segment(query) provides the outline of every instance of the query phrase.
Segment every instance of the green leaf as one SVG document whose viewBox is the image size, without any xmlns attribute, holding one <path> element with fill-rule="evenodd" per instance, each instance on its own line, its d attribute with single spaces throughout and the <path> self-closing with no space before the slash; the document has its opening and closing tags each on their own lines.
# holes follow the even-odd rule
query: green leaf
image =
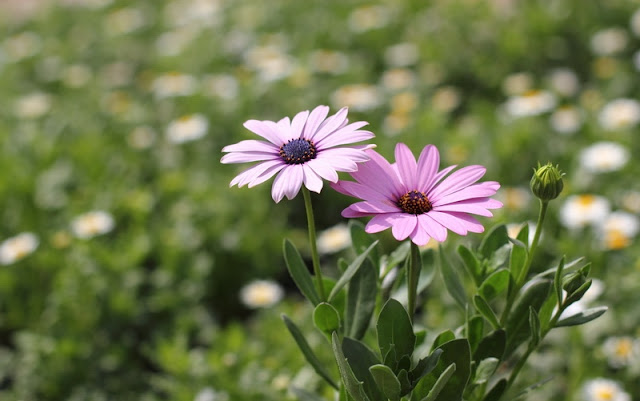
<svg viewBox="0 0 640 401">
<path fill-rule="evenodd" d="M 470 344 L 471 351 L 474 352 L 477 347 L 482 339 L 484 330 L 484 320 L 481 316 L 477 315 L 472 317 L 467 321 L 466 333 Z"/>
<path fill-rule="evenodd" d="M 565 308 L 581 299 L 592 284 L 592 280 L 588 279 L 587 281 L 582 284 L 579 288 L 567 296 L 563 303 L 563 308 Z"/>
<path fill-rule="evenodd" d="M 529 309 L 529 322 L 531 337 L 530 343 L 532 347 L 537 347 L 540 342 L 541 338 L 541 332 L 540 321 L 537 312 L 531 306 Z"/>
<path fill-rule="evenodd" d="M 438 380 L 450 365 L 455 364 L 456 369 L 439 393 L 436 399 L 444 401 L 460 401 L 471 373 L 471 353 L 468 339 L 462 338 L 443 343 L 439 348 L 443 351 L 436 368 L 420 380 L 412 393 L 411 400 L 416 401 L 421 400 L 428 395 L 435 385 Z"/>
<path fill-rule="evenodd" d="M 321 302 L 321 300 L 313 283 L 312 277 L 300 254 L 291 241 L 285 238 L 283 246 L 283 251 L 286 265 L 292 278 L 301 292 L 314 306 Z"/>
<path fill-rule="evenodd" d="M 538 316 L 540 323 L 541 331 L 546 331 L 549 329 L 549 325 L 554 312 L 556 311 L 557 305 L 556 293 L 553 291 L 544 303 L 538 312 Z"/>
<path fill-rule="evenodd" d="M 446 343 L 455 339 L 455 334 L 450 330 L 446 330 L 441 333 L 435 338 L 432 346 L 431 351 L 433 351 L 440 347 L 442 344 Z"/>
<path fill-rule="evenodd" d="M 356 254 L 360 254 L 374 243 L 375 237 L 365 231 L 365 225 L 361 222 L 352 218 L 348 223 L 352 242 L 352 246 Z M 376 261 L 379 258 L 375 258 Z"/>
<path fill-rule="evenodd" d="M 482 241 L 479 248 L 479 252 L 481 256 L 485 259 L 490 259 L 497 250 L 505 245 L 509 243 L 509 239 L 506 227 L 505 225 L 497 225 L 491 229 Z"/>
<path fill-rule="evenodd" d="M 487 263 L 488 268 L 487 271 L 491 272 L 504 265 L 505 265 L 510 253 L 512 248 L 512 244 L 505 244 L 494 252 L 488 260 Z"/>
<path fill-rule="evenodd" d="M 455 372 L 456 370 L 456 364 L 452 362 L 443 372 L 437 380 L 434 385 L 431 389 L 426 397 L 421 400 L 424 401 L 435 401 L 439 399 L 448 400 L 448 399 L 438 397 Z"/>
<path fill-rule="evenodd" d="M 554 287 L 556 295 L 557 304 L 559 307 L 562 303 L 563 298 L 562 294 L 562 279 L 564 267 L 565 263 L 564 264 L 565 257 L 563 256 L 558 265 L 555 271 L 554 278 Z"/>
<path fill-rule="evenodd" d="M 494 312 L 488 303 L 479 295 L 475 295 L 473 299 L 474 304 L 476 308 L 487 320 L 491 324 L 494 329 L 498 329 L 500 326 L 498 319 Z"/>
<path fill-rule="evenodd" d="M 489 302 L 494 299 L 502 293 L 508 288 L 511 276 L 508 270 L 504 269 L 500 269 L 490 274 L 479 287 L 478 292 L 487 302 Z"/>
<path fill-rule="evenodd" d="M 486 383 L 489 380 L 496 370 L 500 362 L 499 358 L 490 357 L 482 360 L 479 364 L 477 368 L 475 373 L 474 384 L 478 385 Z"/>
<path fill-rule="evenodd" d="M 373 401 L 386 401 L 386 399 L 378 387 L 369 369 L 372 366 L 380 364 L 380 362 L 376 355 L 362 342 L 344 336 L 342 343 L 342 350 L 355 376 L 358 380 L 363 382 L 363 387 L 366 395 Z"/>
<path fill-rule="evenodd" d="M 473 360 L 477 363 L 488 358 L 497 358 L 498 360 L 502 360 L 506 344 L 506 340 L 507 336 L 505 330 L 501 329 L 498 329 L 486 335 L 482 340 L 474 353 Z"/>
<path fill-rule="evenodd" d="M 483 273 L 482 269 L 482 265 L 480 261 L 476 256 L 470 249 L 463 245 L 458 245 L 457 251 L 469 273 L 474 280 L 476 286 L 481 285 Z"/>
<path fill-rule="evenodd" d="M 411 357 L 415 346 L 416 339 L 409 316 L 407 312 L 400 302 L 391 297 L 383 306 L 378 318 L 377 327 L 378 343 L 381 355 L 385 356 L 392 347 L 395 348 L 397 362 L 405 355 Z"/>
<path fill-rule="evenodd" d="M 505 327 L 507 334 L 507 343 L 505 351 L 505 356 L 510 356 L 513 351 L 523 342 L 528 339 L 530 335 L 529 318 L 529 307 L 533 308 L 536 312 L 539 311 L 549 295 L 553 282 L 545 279 L 532 282 L 525 289 L 516 300 L 513 308 L 508 317 Z"/>
<path fill-rule="evenodd" d="M 340 317 L 338 312 L 332 305 L 328 303 L 322 302 L 316 306 L 313 313 L 313 317 L 314 325 L 320 330 L 326 333 L 331 333 L 331 332 L 339 329 L 340 325 Z"/>
<path fill-rule="evenodd" d="M 364 336 L 369 325 L 375 309 L 376 304 L 378 275 L 375 267 L 368 257 L 361 267 L 348 284 L 347 299 L 345 315 L 345 335 L 352 338 L 360 339 Z"/>
<path fill-rule="evenodd" d="M 287 316 L 283 314 L 282 318 L 287 328 L 293 337 L 298 346 L 301 350 L 305 358 L 315 371 L 333 387 L 338 390 L 338 386 L 313 352 L 311 348 L 298 328 Z"/>
<path fill-rule="evenodd" d="M 387 398 L 392 401 L 399 401 L 401 396 L 401 386 L 400 382 L 389 367 L 381 364 L 370 366 L 369 370 L 373 377 L 378 387 Z"/>
<path fill-rule="evenodd" d="M 351 263 L 347 269 L 338 280 L 334 287 L 329 295 L 328 300 L 331 301 L 339 292 L 351 279 L 355 274 L 363 263 L 366 258 L 371 251 L 376 245 L 379 242 L 376 240 L 361 254 Z"/>
<path fill-rule="evenodd" d="M 327 401 L 317 395 L 308 391 L 295 386 L 291 386 L 290 389 L 293 394 L 301 401 Z"/>
<path fill-rule="evenodd" d="M 600 306 L 602 307 L 591 308 L 577 313 L 571 316 L 558 321 L 555 327 L 562 327 L 580 325 L 596 319 L 607 311 L 608 307 L 604 306 Z"/>
<path fill-rule="evenodd" d="M 507 380 L 505 379 L 500 379 L 494 386 L 487 394 L 483 400 L 484 401 L 500 401 L 500 399 L 507 388 Z"/>
<path fill-rule="evenodd" d="M 466 308 L 467 300 L 467 296 L 459 276 L 447 259 L 441 247 L 439 252 L 440 258 L 440 268 L 444 283 L 449 293 L 463 310 Z"/>
<path fill-rule="evenodd" d="M 442 353 L 442 349 L 436 349 L 428 356 L 419 360 L 414 369 L 409 372 L 409 378 L 411 382 L 412 386 L 415 386 L 422 377 L 429 373 L 437 366 L 440 356 Z"/>
<path fill-rule="evenodd" d="M 407 258 L 410 248 L 410 242 L 404 241 L 393 251 L 386 258 L 386 255 L 383 256 L 384 261 L 381 264 L 381 269 L 385 275 L 389 271 L 394 267 L 404 262 Z"/>
<path fill-rule="evenodd" d="M 364 383 L 356 378 L 348 362 L 344 355 L 337 333 L 333 331 L 332 336 L 332 347 L 339 371 L 345 387 L 350 396 L 356 401 L 370 401 L 364 390 Z"/>
<path fill-rule="evenodd" d="M 525 223 L 517 235 L 517 240 L 524 246 L 519 246 L 514 243 L 511 252 L 509 265 L 509 269 L 511 273 L 512 277 L 518 281 L 523 271 L 528 252 L 526 245 L 524 245 L 528 243 L 529 231 L 529 224 Z"/>
</svg>

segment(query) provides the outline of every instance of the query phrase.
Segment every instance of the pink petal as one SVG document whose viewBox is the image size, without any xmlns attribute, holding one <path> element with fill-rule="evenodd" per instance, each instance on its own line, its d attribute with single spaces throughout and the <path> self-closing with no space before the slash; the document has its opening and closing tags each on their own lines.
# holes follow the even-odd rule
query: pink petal
<svg viewBox="0 0 640 401">
<path fill-rule="evenodd" d="M 492 196 L 495 194 L 500 185 L 496 182 L 491 181 L 487 181 L 467 187 L 456 192 L 440 197 L 431 195 L 430 199 L 433 205 L 436 206 L 477 198 L 482 198 Z"/>
<path fill-rule="evenodd" d="M 420 224 L 417 224 L 413 232 L 411 233 L 410 237 L 412 241 L 413 242 L 417 245 L 419 246 L 423 246 L 427 244 L 431 238 L 423 228 Z"/>
<path fill-rule="evenodd" d="M 392 225 L 392 233 L 395 239 L 399 241 L 406 239 L 414 230 L 418 223 L 418 219 L 415 215 L 404 213 L 386 214 L 388 220 Z"/>
<path fill-rule="evenodd" d="M 287 166 L 283 163 L 278 161 L 278 163 L 270 167 L 258 176 L 253 179 L 248 185 L 248 188 L 251 188 L 259 184 L 264 182 L 272 177 L 281 170 Z"/>
<path fill-rule="evenodd" d="M 287 179 L 287 171 L 286 167 L 285 169 L 281 170 L 274 180 L 272 187 L 272 197 L 275 202 L 278 203 L 281 201 L 285 194 L 285 187 Z"/>
<path fill-rule="evenodd" d="M 416 176 L 417 164 L 414 156 L 409 148 L 404 143 L 398 143 L 395 148 L 395 156 L 396 164 L 400 178 L 404 185 L 405 192 L 418 189 L 417 184 Z"/>
<path fill-rule="evenodd" d="M 287 168 L 282 172 L 287 174 L 287 180 L 285 184 L 284 192 L 289 200 L 293 199 L 299 191 L 302 185 L 304 177 L 303 176 L 303 170 L 302 165 L 292 165 Z"/>
<path fill-rule="evenodd" d="M 480 233 L 484 231 L 484 227 L 482 225 L 478 220 L 471 216 L 465 213 L 453 212 L 448 212 L 449 215 L 458 219 L 465 227 L 469 232 Z"/>
<path fill-rule="evenodd" d="M 327 165 L 332 167 L 336 171 L 348 172 L 352 172 L 358 170 L 358 166 L 355 161 L 351 160 L 350 158 L 327 155 L 324 151 L 322 154 L 318 154 L 315 160 L 317 160 Z"/>
<path fill-rule="evenodd" d="M 249 168 L 244 171 L 238 175 L 231 181 L 230 186 L 237 185 L 241 187 L 245 185 L 263 173 L 268 169 L 273 166 L 283 164 L 280 162 L 275 160 L 273 161 L 268 161 L 260 163 Z"/>
<path fill-rule="evenodd" d="M 254 152 L 279 153 L 279 147 L 268 142 L 256 140 L 244 140 L 234 144 L 226 146 L 222 149 L 222 152 Z"/>
<path fill-rule="evenodd" d="M 289 138 L 285 135 L 279 132 L 278 127 L 273 121 L 269 121 L 248 120 L 243 124 L 245 128 L 266 139 L 270 142 L 279 147 L 286 142 Z"/>
<path fill-rule="evenodd" d="M 360 121 L 348 125 L 330 134 L 320 141 L 316 142 L 316 145 L 320 148 L 328 148 L 340 145 L 354 143 L 370 139 L 375 136 L 372 132 L 365 130 L 358 130 L 362 127 L 368 125 L 368 123 L 364 121 Z"/>
<path fill-rule="evenodd" d="M 280 131 L 281 136 L 285 138 L 286 140 L 285 142 L 291 139 L 297 138 L 294 132 L 292 132 L 291 126 L 291 122 L 289 118 L 290 117 L 284 117 L 276 123 L 277 129 L 279 133 Z"/>
<path fill-rule="evenodd" d="M 320 193 L 323 186 L 323 181 L 308 165 L 304 164 L 302 166 L 304 185 L 311 191 L 318 193 Z"/>
<path fill-rule="evenodd" d="M 303 130 L 305 126 L 307 119 L 309 115 L 309 111 L 303 111 L 296 114 L 291 123 L 291 135 L 296 138 L 303 137 Z"/>
<path fill-rule="evenodd" d="M 399 180 L 392 166 L 381 156 L 376 152 L 372 150 L 367 150 L 366 153 L 372 159 L 360 165 L 357 171 L 351 173 L 352 177 L 362 184 L 381 194 L 388 199 L 396 199 L 405 192 L 402 187 L 402 183 Z"/>
<path fill-rule="evenodd" d="M 448 173 L 457 167 L 457 165 L 453 165 L 444 169 L 439 172 L 434 176 L 432 181 L 430 182 L 425 191 L 426 192 L 427 192 L 433 189 Z"/>
<path fill-rule="evenodd" d="M 343 194 L 365 200 L 376 200 L 381 201 L 389 199 L 382 194 L 376 191 L 365 185 L 361 184 L 357 182 L 340 180 L 336 183 L 332 183 L 331 186 L 337 191 Z"/>
<path fill-rule="evenodd" d="M 329 181 L 334 183 L 338 181 L 339 177 L 336 171 L 329 163 L 322 161 L 322 159 L 318 160 L 317 158 L 307 162 L 305 165 L 307 165 L 311 168 L 322 178 Z"/>
<path fill-rule="evenodd" d="M 364 230 L 368 233 L 375 233 L 383 231 L 391 227 L 391 225 L 386 218 L 386 215 L 376 215 L 369 221 Z"/>
<path fill-rule="evenodd" d="M 349 211 L 347 216 L 347 213 L 343 213 L 343 216 L 348 218 L 357 217 L 361 217 L 369 215 L 377 214 L 394 213 L 398 213 L 402 211 L 396 206 L 387 202 L 373 201 L 365 201 L 361 202 L 358 202 L 351 205 L 343 212 Z"/>
<path fill-rule="evenodd" d="M 430 236 L 435 239 L 439 242 L 443 242 L 447 236 L 447 232 L 446 228 L 430 217 L 428 213 L 427 214 L 418 215 L 418 220 L 421 226 L 426 232 Z"/>
<path fill-rule="evenodd" d="M 334 115 L 325 120 L 324 122 L 313 136 L 312 140 L 316 143 L 320 143 L 325 137 L 337 130 L 345 123 L 348 111 L 349 110 L 345 107 L 341 109 Z"/>
<path fill-rule="evenodd" d="M 434 180 L 438 170 L 440 161 L 438 149 L 433 145 L 428 145 L 422 150 L 417 163 L 417 182 L 416 189 L 421 189 L 424 191 L 429 191 L 431 184 Z"/>
<path fill-rule="evenodd" d="M 435 206 L 433 210 L 444 212 L 460 212 L 474 214 L 488 217 L 492 217 L 494 215 L 486 209 L 494 209 L 502 206 L 501 202 L 488 198 L 476 198 L 472 199 L 469 199 L 462 201 Z"/>
<path fill-rule="evenodd" d="M 429 195 L 434 199 L 438 198 L 444 195 L 450 194 L 468 186 L 476 182 L 485 174 L 486 170 L 483 166 L 477 165 L 473 165 L 462 168 L 443 180 L 440 184 L 431 191 Z"/>
<path fill-rule="evenodd" d="M 438 211 L 432 210 L 427 214 L 434 220 L 446 228 L 457 234 L 462 235 L 466 235 L 468 231 L 463 222 L 459 220 L 451 214 L 447 213 L 443 213 Z"/>
<path fill-rule="evenodd" d="M 280 159 L 279 155 L 271 153 L 257 152 L 234 152 L 224 155 L 221 159 L 221 163 L 225 164 L 232 163 L 242 163 L 260 161 Z"/>
<path fill-rule="evenodd" d="M 311 140 L 319 127 L 326 117 L 329 111 L 329 107 L 321 105 L 312 110 L 309 116 L 305 125 L 303 133 L 303 137 Z"/>
</svg>

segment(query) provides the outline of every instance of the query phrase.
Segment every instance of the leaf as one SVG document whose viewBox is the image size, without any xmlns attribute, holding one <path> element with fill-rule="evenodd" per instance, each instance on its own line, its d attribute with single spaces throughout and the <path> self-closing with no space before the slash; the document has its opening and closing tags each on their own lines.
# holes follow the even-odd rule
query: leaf
<svg viewBox="0 0 640 401">
<path fill-rule="evenodd" d="M 338 280 L 334 287 L 329 295 L 328 300 L 331 301 L 347 283 L 348 283 L 358 270 L 368 255 L 378 242 L 377 239 L 361 254 L 351 263 L 347 269 Z"/>
<path fill-rule="evenodd" d="M 314 306 L 321 302 L 321 300 L 313 283 L 311 274 L 310 273 L 300 254 L 291 241 L 285 238 L 283 246 L 283 251 L 286 265 L 292 278 L 301 292 Z"/>
<path fill-rule="evenodd" d="M 482 274 L 483 276 L 482 266 L 481 262 L 471 250 L 463 245 L 457 247 L 457 251 L 469 273 L 474 280 L 476 286 L 479 286 L 482 281 Z"/>
<path fill-rule="evenodd" d="M 399 401 L 401 396 L 401 386 L 400 382 L 389 367 L 381 364 L 370 366 L 369 370 L 373 377 L 378 387 L 387 398 L 392 401 Z"/>
<path fill-rule="evenodd" d="M 559 263 L 554 275 L 554 287 L 556 295 L 556 299 L 559 307 L 562 303 L 563 299 L 562 292 L 562 279 L 564 267 L 564 255 Z"/>
<path fill-rule="evenodd" d="M 494 386 L 487 394 L 484 398 L 483 401 L 500 401 L 500 399 L 505 391 L 507 387 L 507 380 L 503 378 L 503 379 L 499 380 Z"/>
<path fill-rule="evenodd" d="M 498 319 L 494 312 L 488 303 L 479 295 L 475 295 L 473 299 L 474 304 L 476 308 L 487 320 L 491 324 L 494 329 L 498 329 L 500 326 Z"/>
<path fill-rule="evenodd" d="M 477 385 L 485 383 L 489 380 L 496 370 L 500 362 L 499 358 L 490 357 L 482 360 L 477 367 L 474 380 L 474 384 L 478 384 Z"/>
<path fill-rule="evenodd" d="M 409 372 L 409 378 L 411 382 L 412 386 L 415 386 L 419 380 L 427 374 L 431 372 L 437 365 L 441 354 L 442 354 L 442 349 L 436 349 L 428 356 L 419 360 L 414 369 Z"/>
<path fill-rule="evenodd" d="M 481 256 L 485 259 L 490 259 L 496 250 L 509 243 L 509 239 L 507 230 L 505 225 L 501 224 L 493 227 L 484 238 L 481 243 L 479 248 L 479 252 Z"/>
<path fill-rule="evenodd" d="M 389 255 L 384 261 L 384 263 L 381 263 L 381 267 L 384 275 L 394 267 L 404 262 L 407 258 L 410 248 L 410 241 L 404 241 L 393 251 Z"/>
<path fill-rule="evenodd" d="M 490 274 L 479 287 L 478 292 L 487 302 L 489 302 L 494 299 L 507 289 L 509 285 L 509 281 L 511 276 L 508 270 L 504 269 L 500 269 Z"/>
<path fill-rule="evenodd" d="M 471 373 L 471 355 L 469 343 L 467 339 L 462 338 L 450 341 L 443 344 L 438 348 L 442 350 L 439 361 L 435 369 L 425 376 L 420 380 L 412 393 L 411 401 L 421 400 L 427 396 L 441 376 L 450 365 L 455 364 L 456 369 L 439 393 L 436 399 L 440 401 L 460 401 Z"/>
<path fill-rule="evenodd" d="M 440 268 L 444 283 L 449 293 L 463 310 L 466 308 L 467 298 L 463 285 L 457 273 L 447 259 L 441 247 L 439 252 L 440 258 Z"/>
<path fill-rule="evenodd" d="M 407 312 L 400 302 L 391 297 L 383 306 L 378 318 L 377 325 L 378 344 L 382 355 L 385 356 L 392 347 L 395 347 L 396 359 L 398 361 L 405 355 L 411 357 L 415 346 L 416 339 L 409 316 Z"/>
<path fill-rule="evenodd" d="M 498 360 L 502 360 L 506 344 L 506 340 L 507 336 L 505 330 L 501 329 L 498 329 L 485 336 L 480 343 L 474 353 L 473 360 L 477 363 L 488 358 L 497 358 Z"/>
<path fill-rule="evenodd" d="M 298 346 L 301 350 L 305 358 L 315 371 L 333 387 L 338 390 L 338 386 L 313 352 L 311 348 L 298 328 L 287 316 L 283 314 L 282 318 L 289 331 L 293 337 Z"/>
<path fill-rule="evenodd" d="M 434 351 L 438 348 L 443 344 L 453 340 L 455 339 L 455 334 L 450 330 L 445 330 L 437 336 L 434 340 L 431 350 Z"/>
<path fill-rule="evenodd" d="M 541 387 L 553 379 L 553 375 L 543 380 L 529 386 L 528 386 L 514 396 L 514 401 L 523 399 L 530 393 Z"/>
<path fill-rule="evenodd" d="M 340 325 L 340 317 L 338 312 L 332 305 L 328 303 L 322 302 L 315 307 L 313 314 L 314 326 L 325 333 L 331 333 L 331 332 L 339 329 Z"/>
<path fill-rule="evenodd" d="M 348 284 L 347 299 L 345 314 L 345 335 L 356 339 L 360 339 L 364 336 L 369 325 L 375 309 L 377 293 L 377 272 L 372 262 L 367 258 Z"/>
<path fill-rule="evenodd" d="M 385 397 L 381 392 L 376 383 L 369 369 L 372 366 L 380 364 L 380 362 L 376 355 L 362 342 L 344 336 L 342 343 L 342 350 L 355 376 L 358 380 L 363 382 L 363 388 L 367 397 L 373 401 L 386 401 Z"/>
<path fill-rule="evenodd" d="M 505 351 L 505 356 L 510 356 L 515 349 L 530 336 L 529 317 L 529 307 L 533 308 L 536 312 L 539 311 L 549 295 L 551 288 L 553 284 L 551 280 L 546 279 L 532 282 L 524 290 L 516 300 L 513 308 L 508 317 L 505 327 L 507 334 L 507 343 Z"/>
<path fill-rule="evenodd" d="M 357 220 L 351 219 L 348 224 L 351 236 L 352 246 L 356 254 L 359 254 L 372 245 L 375 241 L 374 236 L 373 236 L 365 231 L 365 227 L 363 223 Z M 376 261 L 379 258 L 375 258 Z"/>
<path fill-rule="evenodd" d="M 528 243 L 529 233 L 529 224 L 525 223 L 522 227 L 518 234 L 516 239 L 520 242 L 521 246 L 514 244 L 511 250 L 509 265 L 509 270 L 517 283 L 520 282 L 520 276 L 523 271 L 528 252 L 526 245 L 524 245 Z"/>
<path fill-rule="evenodd" d="M 370 401 L 364 390 L 363 382 L 357 379 L 352 370 L 343 353 L 337 333 L 334 331 L 332 334 L 332 347 L 339 371 L 345 387 L 350 396 L 356 401 Z"/>
<path fill-rule="evenodd" d="M 317 395 L 308 391 L 295 386 L 291 386 L 290 389 L 293 394 L 301 401 L 325 401 L 324 399 Z"/>
<path fill-rule="evenodd" d="M 537 347 L 540 342 L 541 338 L 541 332 L 540 321 L 537 312 L 531 306 L 529 309 L 529 322 L 531 337 L 530 343 L 532 347 Z"/>
<path fill-rule="evenodd" d="M 481 316 L 477 315 L 470 318 L 467 322 L 466 334 L 470 344 L 471 351 L 474 352 L 481 340 L 483 335 L 484 329 L 484 320 Z"/>
<path fill-rule="evenodd" d="M 439 398 L 440 393 L 456 371 L 456 365 L 457 364 L 453 363 L 447 367 L 437 380 L 426 397 L 421 400 L 424 401 L 435 401 L 439 399 L 446 400 L 443 398 Z"/>
<path fill-rule="evenodd" d="M 491 257 L 487 262 L 488 269 L 486 271 L 491 272 L 504 265 L 508 258 L 512 248 L 512 244 L 506 244 L 494 251 Z"/>
<path fill-rule="evenodd" d="M 579 325 L 586 323 L 593 320 L 597 318 L 603 314 L 607 311 L 608 307 L 604 306 L 599 306 L 601 307 L 592 308 L 579 312 L 571 316 L 558 321 L 555 327 L 563 327 Z"/>
</svg>

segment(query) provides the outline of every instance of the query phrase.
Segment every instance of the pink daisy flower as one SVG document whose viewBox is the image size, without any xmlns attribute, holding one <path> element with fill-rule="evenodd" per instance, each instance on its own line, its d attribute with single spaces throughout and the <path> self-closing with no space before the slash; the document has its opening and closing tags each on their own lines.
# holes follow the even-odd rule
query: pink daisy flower
<svg viewBox="0 0 640 401">
<path fill-rule="evenodd" d="M 412 153 L 405 144 L 399 143 L 395 149 L 396 163 L 391 164 L 375 151 L 371 150 L 365 151 L 372 159 L 361 165 L 357 171 L 349 174 L 357 181 L 340 181 L 331 185 L 334 189 L 343 194 L 363 199 L 343 210 L 342 216 L 349 218 L 368 216 L 374 216 L 366 226 L 367 233 L 376 233 L 391 227 L 393 236 L 398 240 L 403 240 L 409 237 L 417 245 L 425 245 L 432 238 L 440 242 L 446 239 L 448 230 L 464 236 L 469 232 L 483 232 L 484 228 L 471 214 L 483 216 L 493 216 L 489 209 L 501 208 L 502 204 L 498 201 L 490 198 L 500 186 L 497 182 L 491 181 L 476 183 L 487 171 L 483 166 L 475 165 L 462 168 L 448 175 L 457 166 L 450 166 L 438 172 L 440 162 L 438 150 L 435 146 L 429 145 L 424 148 L 417 161 Z"/>
<path fill-rule="evenodd" d="M 370 157 L 364 152 L 374 145 L 365 145 L 346 147 L 340 146 L 363 141 L 375 137 L 372 132 L 359 129 L 369 123 L 362 121 L 348 124 L 347 108 L 342 108 L 334 115 L 327 118 L 329 106 L 318 106 L 313 110 L 300 112 L 291 120 L 286 117 L 277 122 L 252 120 L 246 121 L 243 126 L 267 140 L 245 140 L 225 147 L 221 150 L 228 153 L 221 158 L 222 163 L 260 162 L 238 175 L 231 181 L 230 186 L 236 185 L 252 187 L 265 181 L 277 174 L 272 187 L 272 196 L 275 202 L 279 202 L 285 195 L 289 200 L 295 197 L 303 184 L 310 190 L 319 193 L 323 186 L 323 179 L 333 182 L 338 182 L 338 171 L 353 172 L 358 169 L 357 163 L 367 161 Z"/>
</svg>

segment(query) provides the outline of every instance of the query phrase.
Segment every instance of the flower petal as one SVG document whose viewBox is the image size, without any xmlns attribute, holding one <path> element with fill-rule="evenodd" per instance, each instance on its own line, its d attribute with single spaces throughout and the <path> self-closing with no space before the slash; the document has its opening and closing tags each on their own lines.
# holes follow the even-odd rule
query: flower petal
<svg viewBox="0 0 640 401">
<path fill-rule="evenodd" d="M 316 142 L 316 145 L 320 148 L 328 148 L 340 145 L 359 142 L 370 139 L 375 136 L 372 132 L 365 130 L 360 130 L 358 129 L 369 124 L 364 121 L 360 121 L 348 125 L 332 133 L 321 140 Z"/>
<path fill-rule="evenodd" d="M 428 213 L 431 218 L 446 228 L 455 233 L 459 235 L 467 235 L 468 231 L 464 223 L 451 214 L 433 210 Z"/>
<path fill-rule="evenodd" d="M 370 201 L 375 200 L 381 201 L 388 200 L 384 195 L 376 191 L 365 185 L 361 184 L 357 182 L 341 180 L 336 183 L 331 184 L 332 188 L 341 193 L 350 196 Z"/>
<path fill-rule="evenodd" d="M 443 242 L 447 237 L 447 231 L 445 227 L 430 217 L 429 213 L 418 215 L 418 221 L 422 228 L 426 231 L 428 235 L 435 239 L 439 242 Z"/>
<path fill-rule="evenodd" d="M 260 161 L 280 159 L 279 155 L 271 153 L 259 152 L 234 152 L 224 155 L 221 159 L 221 163 L 225 164 L 234 163 L 242 163 Z"/>
<path fill-rule="evenodd" d="M 438 171 L 440 160 L 438 149 L 433 145 L 427 145 L 422 151 L 418 159 L 417 166 L 416 189 L 420 189 L 423 191 L 428 191 L 435 180 L 436 175 Z"/>
<path fill-rule="evenodd" d="M 419 246 L 423 246 L 427 244 L 431 238 L 420 224 L 417 224 L 413 231 L 410 235 L 411 240 L 417 245 Z"/>
<path fill-rule="evenodd" d="M 430 199 L 432 202 L 433 206 L 440 206 L 446 204 L 477 198 L 482 198 L 492 196 L 496 193 L 500 186 L 496 181 L 487 181 L 477 184 L 475 184 L 450 194 L 442 196 L 431 196 Z"/>
<path fill-rule="evenodd" d="M 397 213 L 401 212 L 398 207 L 394 205 L 387 202 L 373 201 L 364 201 L 362 202 L 358 202 L 351 205 L 343 211 L 343 216 L 348 218 L 359 217 L 378 214 L 393 213 Z"/>
<path fill-rule="evenodd" d="M 416 176 L 417 164 L 414 156 L 408 146 L 402 143 L 398 143 L 395 148 L 395 156 L 396 164 L 400 178 L 404 185 L 405 192 L 418 189 L 417 184 Z"/>
<path fill-rule="evenodd" d="M 386 215 L 376 215 L 369 221 L 365 227 L 365 231 L 368 233 L 375 233 L 383 231 L 391 227 L 391 223 L 386 219 Z"/>
<path fill-rule="evenodd" d="M 266 161 L 250 167 L 238 175 L 231 181 L 230 186 L 238 185 L 238 187 L 242 187 L 263 173 L 272 166 L 282 164 L 281 162 L 275 160 L 273 161 Z"/>
<path fill-rule="evenodd" d="M 321 158 L 320 160 L 316 159 L 311 160 L 305 164 L 314 170 L 320 177 L 333 183 L 337 182 L 339 178 L 337 173 L 335 169 L 329 163 L 324 161 Z"/>
<path fill-rule="evenodd" d="M 243 124 L 245 128 L 266 139 L 270 142 L 279 147 L 289 139 L 279 131 L 278 127 L 275 122 L 270 121 L 248 120 Z"/>
<path fill-rule="evenodd" d="M 502 203 L 496 200 L 489 198 L 474 198 L 453 203 L 449 203 L 438 206 L 434 206 L 433 210 L 443 212 L 461 212 L 479 215 L 487 217 L 492 217 L 493 215 L 488 209 L 495 209 L 501 207 Z"/>
<path fill-rule="evenodd" d="M 287 181 L 285 185 L 285 194 L 289 200 L 293 199 L 299 191 L 302 185 L 304 177 L 302 165 L 290 165 L 282 172 L 287 174 Z"/>
<path fill-rule="evenodd" d="M 360 165 L 357 171 L 351 173 L 352 177 L 362 184 L 381 194 L 388 199 L 396 199 L 405 192 L 399 179 L 393 168 L 383 157 L 373 150 L 367 150 L 366 153 L 372 159 Z"/>
<path fill-rule="evenodd" d="M 307 139 L 312 140 L 314 135 L 319 127 L 326 117 L 329 111 L 329 106 L 320 105 L 313 109 L 307 119 L 303 132 L 303 137 Z"/>
<path fill-rule="evenodd" d="M 363 149 L 359 149 L 352 147 L 345 147 L 343 148 L 337 148 L 325 149 L 318 152 L 320 157 L 329 159 L 338 157 L 347 158 L 354 162 L 361 163 L 370 160 L 369 156 Z"/>
<path fill-rule="evenodd" d="M 254 152 L 279 153 L 279 147 L 271 143 L 263 141 L 257 140 L 244 140 L 234 144 L 226 146 L 222 149 L 222 152 Z"/>
<path fill-rule="evenodd" d="M 291 134 L 294 138 L 298 138 L 303 137 L 303 131 L 307 120 L 309 115 L 309 111 L 303 111 L 296 114 L 293 119 L 291 123 Z"/>
<path fill-rule="evenodd" d="M 438 198 L 445 195 L 453 193 L 474 183 L 480 179 L 486 173 L 486 168 L 479 165 L 473 165 L 462 168 L 453 173 L 436 186 L 429 194 L 432 199 Z"/>
<path fill-rule="evenodd" d="M 320 143 L 324 138 L 340 128 L 344 125 L 348 111 L 348 108 L 344 107 L 334 115 L 326 119 L 315 133 L 311 139 L 316 143 Z"/>
<path fill-rule="evenodd" d="M 258 176 L 253 179 L 248 185 L 248 188 L 251 188 L 259 184 L 264 182 L 272 177 L 281 170 L 286 167 L 286 164 L 280 162 L 270 167 L 263 172 Z"/>
<path fill-rule="evenodd" d="M 409 214 L 405 213 L 395 213 L 386 215 L 388 220 L 392 225 L 392 233 L 395 239 L 399 241 L 406 239 L 414 230 L 418 223 L 418 219 L 416 215 Z"/>
<path fill-rule="evenodd" d="M 311 191 L 318 193 L 320 193 L 323 186 L 323 182 L 321 178 L 314 172 L 312 168 L 305 164 L 302 165 L 303 177 L 304 185 Z"/>
</svg>

